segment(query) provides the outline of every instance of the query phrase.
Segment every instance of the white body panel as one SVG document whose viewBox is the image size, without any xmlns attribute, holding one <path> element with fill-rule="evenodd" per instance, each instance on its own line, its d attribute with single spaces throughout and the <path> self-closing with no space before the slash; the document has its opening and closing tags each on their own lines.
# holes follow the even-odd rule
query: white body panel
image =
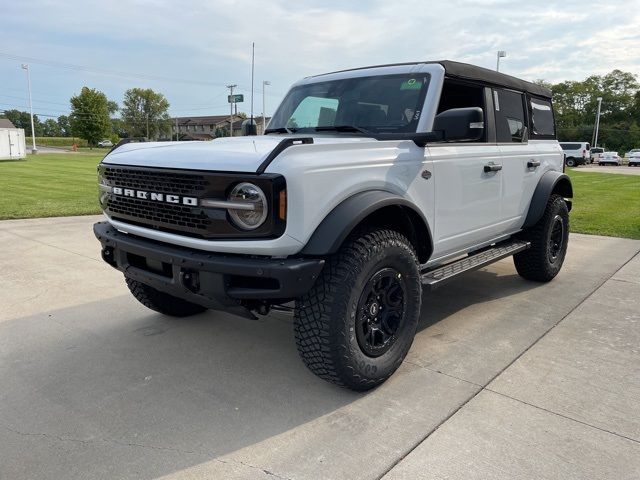
<svg viewBox="0 0 640 480">
<path fill-rule="evenodd" d="M 432 234 L 434 238 L 434 257 L 444 256 L 458 251 L 467 245 L 474 245 L 485 239 L 495 237 L 499 232 L 501 189 L 501 172 L 484 173 L 483 167 L 491 162 L 499 163 L 500 159 L 497 145 L 479 144 L 473 145 L 469 144 L 445 145 L 429 145 L 429 154 L 433 161 L 433 178 L 435 185 L 435 222 L 432 228 Z"/>
</svg>

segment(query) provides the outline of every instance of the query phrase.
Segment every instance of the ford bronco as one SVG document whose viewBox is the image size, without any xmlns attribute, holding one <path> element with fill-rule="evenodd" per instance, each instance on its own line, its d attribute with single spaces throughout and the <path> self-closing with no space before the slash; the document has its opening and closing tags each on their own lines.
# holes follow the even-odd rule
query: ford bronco
<svg viewBox="0 0 640 480">
<path fill-rule="evenodd" d="M 567 250 L 572 184 L 564 172 L 563 152 L 557 140 L 550 91 L 545 87 L 473 65 L 447 61 L 374 66 L 308 77 L 293 85 L 276 111 L 264 135 L 214 139 L 210 142 L 131 143 L 115 146 L 98 166 L 100 202 L 107 220 L 93 226 L 105 262 L 123 272 L 131 293 L 146 307 L 171 316 L 190 316 L 208 309 L 228 311 L 254 318 L 275 309 L 293 309 L 295 340 L 302 360 L 313 373 L 340 386 L 366 391 L 384 381 L 400 366 L 412 343 L 419 320 L 423 288 L 435 288 L 464 273 L 513 255 L 516 271 L 527 280 L 550 282 L 560 271 Z"/>
</svg>

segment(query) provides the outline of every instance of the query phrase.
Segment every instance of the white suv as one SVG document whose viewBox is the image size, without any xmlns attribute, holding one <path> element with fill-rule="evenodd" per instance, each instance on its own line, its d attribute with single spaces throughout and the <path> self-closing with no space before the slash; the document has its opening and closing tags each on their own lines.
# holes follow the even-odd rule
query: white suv
<svg viewBox="0 0 640 480">
<path fill-rule="evenodd" d="M 305 78 L 293 85 L 275 113 L 264 136 L 224 138 L 208 142 L 127 143 L 112 150 L 99 165 L 100 199 L 107 221 L 94 225 L 104 261 L 123 272 L 132 294 L 145 306 L 168 315 L 187 316 L 209 309 L 230 311 L 252 318 L 273 308 L 293 310 L 296 343 L 303 361 L 318 376 L 348 388 L 364 391 L 381 383 L 398 368 L 410 348 L 420 316 L 423 287 L 434 288 L 459 275 L 513 255 L 517 272 L 526 279 L 545 282 L 559 274 L 568 244 L 571 181 L 563 172 L 563 153 L 556 139 L 550 91 L 541 86 L 472 65 L 446 61 L 399 64 L 364 68 Z"/>
</svg>

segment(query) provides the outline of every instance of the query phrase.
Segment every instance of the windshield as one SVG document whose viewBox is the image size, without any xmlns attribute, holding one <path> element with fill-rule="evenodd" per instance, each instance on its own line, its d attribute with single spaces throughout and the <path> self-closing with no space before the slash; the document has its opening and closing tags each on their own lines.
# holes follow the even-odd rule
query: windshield
<svg viewBox="0 0 640 480">
<path fill-rule="evenodd" d="M 366 132 L 415 132 L 428 86 L 429 74 L 420 73 L 352 78 L 301 85 L 292 89 L 287 95 L 279 107 L 269 125 L 268 131 L 294 132 L 317 131 L 352 131 L 356 129 Z M 356 127 L 349 130 L 343 127 Z"/>
</svg>

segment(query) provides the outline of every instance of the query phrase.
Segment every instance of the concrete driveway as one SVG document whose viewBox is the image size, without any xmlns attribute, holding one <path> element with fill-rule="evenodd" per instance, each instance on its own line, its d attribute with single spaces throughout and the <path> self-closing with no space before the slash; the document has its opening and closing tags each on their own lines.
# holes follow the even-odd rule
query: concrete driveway
<svg viewBox="0 0 640 480">
<path fill-rule="evenodd" d="M 255 322 L 212 311 L 189 319 L 169 319 L 142 307 L 128 294 L 121 275 L 101 262 L 90 227 L 98 216 L 0 222 L 0 479 L 198 478 L 297 479 L 534 478 L 543 479 L 640 479 L 640 241 L 572 234 L 566 265 L 558 278 L 545 286 L 520 279 L 508 259 L 425 295 L 419 333 L 404 365 L 385 385 L 364 395 L 336 388 L 310 374 L 296 356 L 290 317 L 273 315 Z"/>
</svg>

